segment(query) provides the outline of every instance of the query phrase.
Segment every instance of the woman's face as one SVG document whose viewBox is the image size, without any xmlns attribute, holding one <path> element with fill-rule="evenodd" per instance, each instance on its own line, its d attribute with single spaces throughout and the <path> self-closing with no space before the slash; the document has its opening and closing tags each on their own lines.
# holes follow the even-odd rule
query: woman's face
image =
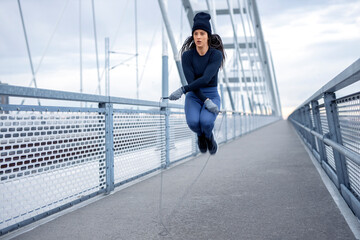
<svg viewBox="0 0 360 240">
<path fill-rule="evenodd" d="M 194 41 L 197 47 L 204 47 L 208 46 L 208 35 L 206 31 L 199 29 L 197 30 L 195 30 L 193 34 Z"/>
</svg>

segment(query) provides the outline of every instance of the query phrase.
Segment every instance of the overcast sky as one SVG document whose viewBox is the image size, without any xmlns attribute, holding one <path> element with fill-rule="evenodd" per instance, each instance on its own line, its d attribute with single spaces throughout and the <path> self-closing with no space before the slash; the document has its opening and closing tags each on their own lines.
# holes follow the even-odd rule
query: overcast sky
<svg viewBox="0 0 360 240">
<path fill-rule="evenodd" d="M 284 115 L 302 103 L 325 84 L 354 62 L 360 57 L 360 1 L 356 0 L 319 0 L 311 1 L 306 0 L 302 1 L 290 0 L 257 0 L 265 39 L 270 45 L 272 52 L 274 62 Z M 359 84 L 352 86 L 358 88 L 352 92 L 360 90 Z"/>
<path fill-rule="evenodd" d="M 269 43 L 272 52 L 284 115 L 299 105 L 322 86 L 360 57 L 360 1 L 341 0 L 257 0 L 265 39 Z M 27 0 L 21 1 L 38 87 L 43 88 L 78 92 L 80 88 L 79 53 L 79 1 L 72 0 L 64 1 Z M 138 0 L 139 32 L 139 55 L 140 99 L 158 100 L 161 93 L 161 16 L 157 0 Z M 13 0 L 0 0 L 0 81 L 14 85 L 29 86 L 32 78 L 17 2 Z M 135 53 L 134 34 L 134 0 L 115 0 L 99 1 L 95 0 L 95 7 L 100 71 L 101 75 L 104 67 L 104 38 L 109 36 L 111 49 L 121 52 Z M 82 0 L 81 17 L 82 25 L 83 69 L 84 93 L 96 93 L 97 83 L 97 74 L 90 0 Z M 135 98 L 136 94 L 135 71 L 135 60 L 131 59 L 111 71 L 111 96 Z M 169 0 L 169 17 L 179 45 L 191 32 L 184 14 L 181 21 L 181 0 Z M 175 90 L 180 84 L 169 45 L 170 73 L 170 91 Z M 131 56 L 123 54 L 112 54 L 111 65 L 119 64 Z M 102 80 L 102 93 L 104 93 L 104 80 Z"/>
</svg>

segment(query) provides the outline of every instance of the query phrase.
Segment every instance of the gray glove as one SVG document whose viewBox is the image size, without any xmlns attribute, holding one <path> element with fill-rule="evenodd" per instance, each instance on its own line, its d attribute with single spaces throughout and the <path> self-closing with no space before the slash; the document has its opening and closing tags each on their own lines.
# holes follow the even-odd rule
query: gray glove
<svg viewBox="0 0 360 240">
<path fill-rule="evenodd" d="M 169 96 L 169 100 L 178 100 L 184 93 L 182 86 L 181 88 L 180 88 L 175 91 Z"/>
<path fill-rule="evenodd" d="M 205 108 L 209 111 L 213 113 L 218 114 L 219 112 L 218 106 L 216 104 L 215 105 L 211 99 L 207 99 L 206 101 L 205 99 L 204 105 L 205 103 Z"/>
</svg>

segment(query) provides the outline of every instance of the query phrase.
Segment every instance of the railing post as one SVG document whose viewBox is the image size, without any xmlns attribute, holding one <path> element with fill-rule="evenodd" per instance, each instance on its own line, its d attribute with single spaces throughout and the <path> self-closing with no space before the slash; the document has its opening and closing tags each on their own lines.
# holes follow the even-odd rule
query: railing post
<svg viewBox="0 0 360 240">
<path fill-rule="evenodd" d="M 223 118 L 224 116 L 225 128 L 225 142 L 229 141 L 228 140 L 228 137 L 227 134 L 228 136 L 227 131 L 228 127 L 227 124 L 228 126 L 227 121 L 227 113 L 225 110 L 224 114 Z"/>
<path fill-rule="evenodd" d="M 314 121 L 314 130 L 318 133 L 322 135 L 323 135 L 319 110 L 318 103 L 318 101 L 314 100 L 316 101 L 311 101 L 311 105 Z M 323 142 L 319 139 L 317 139 L 319 155 L 320 155 L 320 163 L 323 161 L 327 162 L 326 161 L 325 147 Z"/>
<path fill-rule="evenodd" d="M 305 123 L 308 128 L 312 130 L 313 130 L 313 127 L 311 119 L 310 106 L 307 104 L 305 107 Z M 311 143 L 312 149 L 316 150 L 316 146 L 314 136 L 310 133 L 307 134 L 309 139 L 308 138 L 310 145 Z"/>
<path fill-rule="evenodd" d="M 301 124 L 304 125 L 304 107 L 301 107 L 299 111 L 299 118 L 301 119 L 299 119 Z M 305 132 L 301 127 L 300 131 L 303 138 L 306 139 L 305 134 Z"/>
<path fill-rule="evenodd" d="M 234 112 L 232 112 L 233 122 L 233 127 L 234 125 L 233 132 L 233 139 L 237 138 L 236 137 L 236 113 Z"/>
<path fill-rule="evenodd" d="M 337 109 L 335 101 L 336 98 L 335 93 L 324 93 L 324 99 L 327 118 L 330 135 L 330 139 L 342 145 L 342 141 L 339 122 Z M 339 185 L 342 184 L 349 188 L 349 180 L 346 168 L 345 160 L 344 156 L 337 151 L 338 150 L 333 149 L 334 160 L 335 160 L 336 171 L 338 179 Z"/>
<path fill-rule="evenodd" d="M 109 194 L 113 189 L 114 191 L 114 152 L 113 131 L 113 105 L 110 103 L 99 103 L 99 108 L 104 108 L 105 110 L 105 138 L 106 160 L 106 193 Z"/>
<path fill-rule="evenodd" d="M 164 114 L 165 118 L 165 154 L 164 152 L 165 158 L 165 164 L 161 164 L 161 168 L 165 168 L 169 167 L 170 163 L 170 112 L 168 107 L 161 107 L 160 110 L 161 114 Z M 168 101 L 164 100 L 162 101 L 166 102 Z"/>
<path fill-rule="evenodd" d="M 165 164 L 166 168 L 169 167 L 170 163 L 170 113 L 169 108 L 166 107 L 165 112 L 165 150 L 166 148 L 165 155 Z"/>
<path fill-rule="evenodd" d="M 302 123 L 305 127 L 306 125 L 306 112 L 305 107 L 306 106 L 302 107 Z M 307 143 L 309 143 L 309 138 L 308 133 L 307 131 L 303 129 L 303 133 L 304 137 L 305 138 Z"/>
</svg>

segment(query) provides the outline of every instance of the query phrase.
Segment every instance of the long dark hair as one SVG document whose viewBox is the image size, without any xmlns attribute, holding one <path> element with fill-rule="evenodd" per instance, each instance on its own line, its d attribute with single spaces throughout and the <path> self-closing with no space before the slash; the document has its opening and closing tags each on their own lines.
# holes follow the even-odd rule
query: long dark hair
<svg viewBox="0 0 360 240">
<path fill-rule="evenodd" d="M 225 61 L 226 56 L 224 48 L 221 37 L 217 34 L 211 34 L 210 37 L 208 32 L 208 43 L 209 47 L 211 47 L 221 51 L 223 58 L 222 57 L 221 68 L 222 68 Z M 193 36 L 189 36 L 185 41 L 180 50 L 180 55 L 182 56 L 183 53 L 188 50 L 196 48 L 196 47 Z"/>
</svg>

